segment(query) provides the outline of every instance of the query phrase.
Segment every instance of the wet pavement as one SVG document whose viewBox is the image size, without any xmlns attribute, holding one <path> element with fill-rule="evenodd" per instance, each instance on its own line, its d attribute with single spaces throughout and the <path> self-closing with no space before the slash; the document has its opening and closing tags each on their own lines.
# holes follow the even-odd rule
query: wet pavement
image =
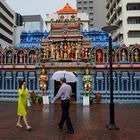
<svg viewBox="0 0 140 140">
<path fill-rule="evenodd" d="M 121 104 L 115 104 L 115 118 L 116 124 L 119 128 L 119 130 L 110 130 L 106 129 L 106 126 L 109 122 L 109 104 L 94 104 L 88 107 L 83 107 L 82 105 L 72 104 L 70 110 L 70 116 L 74 127 L 75 133 L 73 134 L 66 134 L 66 125 L 61 132 L 57 127 L 57 124 L 60 118 L 61 112 L 60 104 L 58 103 L 54 105 L 44 106 L 44 107 L 37 104 L 33 104 L 28 110 L 28 118 L 29 122 L 33 128 L 32 132 L 28 132 L 25 127 L 23 128 L 16 128 L 17 117 L 16 115 L 17 103 L 0 102 L 0 140 L 140 140 L 140 104 L 133 105 Z"/>
</svg>

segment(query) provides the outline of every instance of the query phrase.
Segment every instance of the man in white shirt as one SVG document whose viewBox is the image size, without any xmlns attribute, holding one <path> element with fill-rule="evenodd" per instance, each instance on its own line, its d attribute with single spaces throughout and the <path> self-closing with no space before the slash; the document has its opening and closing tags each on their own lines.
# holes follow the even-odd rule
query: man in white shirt
<svg viewBox="0 0 140 140">
<path fill-rule="evenodd" d="M 72 89 L 70 85 L 66 84 L 66 80 L 63 76 L 60 80 L 61 86 L 58 92 L 52 101 L 53 104 L 60 96 L 61 98 L 61 103 L 62 113 L 60 123 L 59 121 L 58 126 L 61 130 L 63 127 L 63 125 L 66 120 L 67 131 L 65 132 L 69 134 L 74 134 L 74 130 L 69 116 L 70 100 L 70 96 L 72 93 Z"/>
</svg>

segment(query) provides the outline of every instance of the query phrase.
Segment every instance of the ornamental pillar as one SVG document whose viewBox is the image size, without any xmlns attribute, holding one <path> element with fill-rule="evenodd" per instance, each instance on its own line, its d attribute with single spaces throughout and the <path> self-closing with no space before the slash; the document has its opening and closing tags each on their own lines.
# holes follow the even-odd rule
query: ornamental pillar
<svg viewBox="0 0 140 140">
<path fill-rule="evenodd" d="M 15 88 L 16 76 L 16 72 L 13 72 L 13 89 L 15 92 Z"/>
<path fill-rule="evenodd" d="M 129 72 L 130 78 L 130 90 L 132 94 L 133 91 L 133 72 Z"/>
<path fill-rule="evenodd" d="M 77 73 L 77 78 L 78 78 L 77 82 L 76 86 L 77 84 L 76 90 L 77 88 L 77 96 L 76 94 L 77 103 L 82 103 L 82 99 L 81 99 L 84 94 L 83 81 L 83 72 L 79 71 Z M 83 95 L 82 96 L 82 94 L 83 94 Z"/>
<path fill-rule="evenodd" d="M 47 72 L 48 76 L 48 90 L 47 92 L 49 95 L 51 101 L 54 97 L 54 80 L 51 78 L 53 74 L 53 72 L 49 72 L 51 71 Z"/>
<path fill-rule="evenodd" d="M 5 72 L 3 70 L 1 74 L 2 74 L 2 95 L 4 92 L 4 82 Z"/>
<path fill-rule="evenodd" d="M 107 81 L 108 76 L 108 72 L 104 72 L 105 80 L 105 91 L 107 94 L 107 83 L 108 79 Z"/>
<path fill-rule="evenodd" d="M 120 93 L 120 76 L 121 72 L 116 72 L 117 76 L 117 83 L 118 89 L 118 93 Z"/>
<path fill-rule="evenodd" d="M 95 93 L 95 84 L 96 80 L 95 82 L 96 78 L 96 72 L 93 72 L 91 73 L 93 77 L 92 84 L 92 91 L 94 95 Z"/>
<path fill-rule="evenodd" d="M 39 92 L 40 89 L 39 84 L 39 79 L 40 71 L 38 71 L 37 70 L 36 74 L 35 78 L 36 76 L 37 86 L 37 91 Z"/>
</svg>

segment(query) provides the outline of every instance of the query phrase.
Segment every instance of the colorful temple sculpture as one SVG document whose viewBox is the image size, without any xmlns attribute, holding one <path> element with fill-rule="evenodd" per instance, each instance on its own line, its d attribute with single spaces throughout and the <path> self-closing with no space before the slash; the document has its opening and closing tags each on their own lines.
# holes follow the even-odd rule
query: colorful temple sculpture
<svg viewBox="0 0 140 140">
<path fill-rule="evenodd" d="M 90 96 L 95 96 L 95 93 L 101 92 L 102 96 L 102 103 L 108 103 L 110 98 L 109 83 L 109 59 L 108 34 L 102 31 L 81 31 L 80 26 L 80 20 L 77 16 L 78 11 L 72 8 L 67 4 L 64 8 L 56 12 L 57 16 L 58 16 L 57 20 L 51 19 L 51 28 L 49 32 L 22 32 L 21 37 L 21 42 L 13 47 L 0 48 L 0 100 L 8 101 L 13 101 L 17 100 L 17 90 L 19 85 L 19 81 L 23 79 L 27 81 L 27 85 L 29 92 L 34 91 L 40 92 L 41 82 L 40 75 L 43 68 L 47 74 L 46 85 L 47 89 L 46 93 L 51 100 L 56 93 L 58 89 L 58 82 L 51 79 L 53 73 L 59 70 L 65 70 L 73 72 L 77 77 L 78 81 L 74 83 L 70 83 L 73 89 L 74 99 L 76 103 L 82 103 L 83 97 L 86 90 L 86 94 L 90 92 Z M 114 101 L 120 103 L 140 103 L 140 45 L 137 44 L 133 46 L 129 47 L 125 46 L 126 45 L 120 46 L 115 42 L 113 42 L 113 55 L 112 59 L 113 63 L 114 97 Z M 85 71 L 88 70 L 88 76 L 85 77 Z M 88 80 L 88 84 L 86 83 Z M 42 90 L 43 94 L 45 94 Z"/>
<path fill-rule="evenodd" d="M 47 91 L 48 83 L 47 85 L 48 79 L 48 77 L 45 72 L 44 68 L 43 68 L 39 77 L 40 88 L 41 94 L 42 96 L 46 95 Z"/>
<path fill-rule="evenodd" d="M 92 91 L 92 77 L 89 73 L 89 71 L 90 70 L 86 69 L 86 73 L 83 77 L 84 84 L 84 88 L 85 96 L 90 96 L 90 95 Z"/>
</svg>

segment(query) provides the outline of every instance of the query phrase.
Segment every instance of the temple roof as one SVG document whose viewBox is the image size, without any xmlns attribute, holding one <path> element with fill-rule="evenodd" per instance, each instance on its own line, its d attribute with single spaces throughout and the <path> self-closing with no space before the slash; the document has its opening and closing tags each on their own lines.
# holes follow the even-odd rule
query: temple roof
<svg viewBox="0 0 140 140">
<path fill-rule="evenodd" d="M 77 14 L 79 12 L 75 9 L 73 9 L 68 3 L 64 6 L 65 7 L 61 9 L 56 12 L 58 14 Z"/>
</svg>

